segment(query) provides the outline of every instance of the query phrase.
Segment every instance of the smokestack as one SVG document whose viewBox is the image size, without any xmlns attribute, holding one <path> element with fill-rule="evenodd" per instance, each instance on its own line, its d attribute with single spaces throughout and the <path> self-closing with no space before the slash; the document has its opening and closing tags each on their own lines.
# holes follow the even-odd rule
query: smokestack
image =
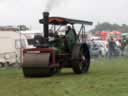
<svg viewBox="0 0 128 96">
<path fill-rule="evenodd" d="M 43 27 L 44 25 L 44 37 L 47 38 L 48 38 L 49 28 L 48 20 L 49 18 L 49 12 L 43 12 L 43 16 L 44 22 Z"/>
</svg>

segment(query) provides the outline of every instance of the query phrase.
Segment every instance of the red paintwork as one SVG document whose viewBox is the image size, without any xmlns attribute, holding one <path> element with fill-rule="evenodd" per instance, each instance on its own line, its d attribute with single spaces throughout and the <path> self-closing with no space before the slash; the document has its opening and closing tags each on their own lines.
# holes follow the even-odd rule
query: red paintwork
<svg viewBox="0 0 128 96">
<path fill-rule="evenodd" d="M 58 18 L 50 18 L 49 20 L 49 24 L 50 23 L 54 21 L 61 23 L 65 22 L 64 21 L 64 19 Z"/>
<path fill-rule="evenodd" d="M 121 40 L 122 38 L 121 39 L 122 32 L 116 31 L 109 32 L 105 31 L 103 31 L 102 30 L 101 35 L 102 40 L 109 40 L 107 39 L 111 36 L 115 36 L 113 37 L 117 40 Z"/>
<path fill-rule="evenodd" d="M 108 38 L 109 33 L 104 31 L 102 33 L 101 31 L 101 36 L 102 40 L 107 40 Z"/>
</svg>

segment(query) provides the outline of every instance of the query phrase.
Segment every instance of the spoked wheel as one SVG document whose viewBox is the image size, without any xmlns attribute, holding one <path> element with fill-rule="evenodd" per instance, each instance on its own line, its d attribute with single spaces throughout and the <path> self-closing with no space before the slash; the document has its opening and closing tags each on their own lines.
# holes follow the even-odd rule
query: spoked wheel
<svg viewBox="0 0 128 96">
<path fill-rule="evenodd" d="M 78 57 L 74 59 L 72 63 L 72 66 L 74 73 L 79 74 L 88 72 L 89 67 L 90 63 L 90 57 L 89 50 L 85 47 L 87 46 L 84 46 L 79 49 L 78 48 L 75 55 L 78 55 L 77 56 Z M 76 57 L 76 56 L 75 56 L 75 57 Z"/>
</svg>

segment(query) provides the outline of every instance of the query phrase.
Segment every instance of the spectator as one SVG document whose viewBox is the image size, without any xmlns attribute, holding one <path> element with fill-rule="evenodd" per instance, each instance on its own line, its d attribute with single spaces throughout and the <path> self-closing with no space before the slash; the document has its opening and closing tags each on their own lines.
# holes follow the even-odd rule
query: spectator
<svg viewBox="0 0 128 96">
<path fill-rule="evenodd" d="M 124 56 L 128 56 L 128 43 L 127 43 L 124 49 L 124 53 L 123 54 Z"/>
<path fill-rule="evenodd" d="M 109 57 L 111 57 L 115 55 L 115 50 L 116 44 L 113 38 L 111 37 L 108 42 L 110 43 L 108 44 L 109 50 Z"/>
</svg>

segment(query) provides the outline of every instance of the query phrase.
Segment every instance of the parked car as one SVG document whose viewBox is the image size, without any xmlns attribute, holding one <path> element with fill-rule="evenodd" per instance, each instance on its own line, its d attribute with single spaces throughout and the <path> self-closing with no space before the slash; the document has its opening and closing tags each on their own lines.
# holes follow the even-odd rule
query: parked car
<svg viewBox="0 0 128 96">
<path fill-rule="evenodd" d="M 123 54 L 124 56 L 128 56 L 128 45 L 126 45 L 124 49 Z"/>
<path fill-rule="evenodd" d="M 115 56 L 121 56 L 121 48 L 118 46 L 116 46 L 115 49 Z"/>
<path fill-rule="evenodd" d="M 108 43 L 104 41 L 100 40 L 98 40 L 94 41 L 91 45 L 90 43 L 90 50 L 91 56 L 101 57 L 102 55 L 102 57 L 107 56 L 108 52 L 108 48 L 107 45 Z"/>
</svg>

